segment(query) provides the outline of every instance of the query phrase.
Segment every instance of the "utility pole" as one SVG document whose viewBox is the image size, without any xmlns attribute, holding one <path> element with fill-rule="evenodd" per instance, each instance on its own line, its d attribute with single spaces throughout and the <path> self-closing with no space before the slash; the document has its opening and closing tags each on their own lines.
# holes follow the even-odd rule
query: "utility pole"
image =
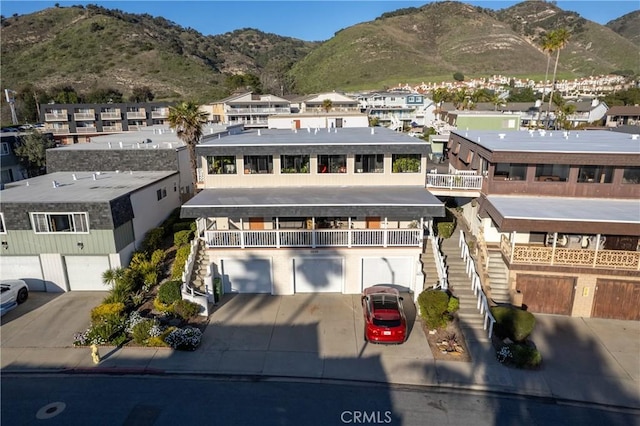
<svg viewBox="0 0 640 426">
<path fill-rule="evenodd" d="M 17 126 L 18 122 L 15 106 L 15 94 L 18 93 L 14 91 L 9 89 L 5 89 L 5 93 L 6 99 L 9 104 L 11 112 L 12 120 L 12 124 Z"/>
</svg>

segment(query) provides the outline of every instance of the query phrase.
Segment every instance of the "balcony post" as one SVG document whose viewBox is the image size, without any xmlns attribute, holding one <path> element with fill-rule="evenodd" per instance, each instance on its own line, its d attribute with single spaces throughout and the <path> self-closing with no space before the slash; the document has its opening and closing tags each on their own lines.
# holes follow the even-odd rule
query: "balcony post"
<svg viewBox="0 0 640 426">
<path fill-rule="evenodd" d="M 423 245 L 424 237 L 424 217 L 421 217 L 420 220 L 420 235 L 419 233 L 420 239 L 420 243 L 421 247 Z"/>
<path fill-rule="evenodd" d="M 312 240 L 311 242 L 312 248 L 316 248 L 316 230 L 315 217 L 312 217 Z"/>
<path fill-rule="evenodd" d="M 557 239 L 558 233 L 556 232 L 555 231 L 553 237 L 552 252 L 550 264 L 553 265 L 554 263 L 556 247 L 557 243 Z"/>
<path fill-rule="evenodd" d="M 352 231 L 351 227 L 352 225 L 351 221 L 351 217 L 348 217 L 348 248 L 351 248 L 352 246 Z"/>
<path fill-rule="evenodd" d="M 240 244 L 242 249 L 246 248 L 245 247 L 245 243 L 244 239 L 245 235 L 244 234 L 244 229 L 243 220 L 244 219 L 240 218 Z"/>
<path fill-rule="evenodd" d="M 513 262 L 514 256 L 515 247 L 516 231 L 512 231 L 511 238 L 511 252 L 510 257 L 512 262 Z"/>
<path fill-rule="evenodd" d="M 600 239 L 601 234 L 597 234 L 596 237 L 596 243 L 594 256 L 593 267 L 595 268 L 597 264 L 597 258 L 599 249 Z"/>
<path fill-rule="evenodd" d="M 384 222 L 383 241 L 383 247 L 385 247 L 386 249 L 388 242 L 388 226 L 387 217 L 385 217 Z"/>
<path fill-rule="evenodd" d="M 280 248 L 280 232 L 279 223 L 279 219 L 280 218 L 276 217 L 276 248 Z"/>
</svg>

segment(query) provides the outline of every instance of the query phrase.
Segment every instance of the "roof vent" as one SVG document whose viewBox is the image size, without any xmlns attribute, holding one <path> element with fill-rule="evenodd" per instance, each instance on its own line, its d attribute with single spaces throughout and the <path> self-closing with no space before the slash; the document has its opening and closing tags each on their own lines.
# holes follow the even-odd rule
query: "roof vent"
<svg viewBox="0 0 640 426">
<path fill-rule="evenodd" d="M 57 181 L 53 180 L 52 182 L 52 186 L 53 188 L 57 188 L 59 185 Z"/>
<path fill-rule="evenodd" d="M 258 136 L 261 136 L 261 131 L 259 128 L 257 132 Z"/>
<path fill-rule="evenodd" d="M 498 134 L 498 135 L 500 139 L 504 139 L 506 135 L 507 134 L 502 133 Z"/>
<path fill-rule="evenodd" d="M 638 139 L 640 136 L 639 134 L 632 134 L 631 137 L 632 140 L 638 140 Z"/>
<path fill-rule="evenodd" d="M 111 142 L 108 142 L 108 146 L 110 150 L 112 147 L 112 146 Z"/>
<path fill-rule="evenodd" d="M 140 147 L 140 143 L 137 143 L 136 146 L 139 150 Z"/>
<path fill-rule="evenodd" d="M 73 174 L 72 175 L 72 179 L 75 181 L 77 181 L 77 177 L 75 173 Z"/>
<path fill-rule="evenodd" d="M 27 181 L 26 184 L 26 186 L 30 186 L 29 181 Z"/>
<path fill-rule="evenodd" d="M 374 135 L 375 134 L 375 130 L 372 126 L 371 130 L 371 134 Z"/>
<path fill-rule="evenodd" d="M 98 180 L 97 179 L 96 173 L 93 173 L 92 175 L 92 179 L 94 180 Z"/>
<path fill-rule="evenodd" d="M 123 146 L 123 142 L 121 140 L 119 143 L 119 146 L 122 150 Z"/>
</svg>

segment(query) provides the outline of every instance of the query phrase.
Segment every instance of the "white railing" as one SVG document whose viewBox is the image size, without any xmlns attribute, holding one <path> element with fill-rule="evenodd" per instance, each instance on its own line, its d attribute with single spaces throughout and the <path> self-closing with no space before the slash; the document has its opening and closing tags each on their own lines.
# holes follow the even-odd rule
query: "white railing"
<svg viewBox="0 0 640 426">
<path fill-rule="evenodd" d="M 461 249 L 461 257 L 466 263 L 466 271 L 472 282 L 471 288 L 478 299 L 477 308 L 484 317 L 483 329 L 488 331 L 488 338 L 491 339 L 492 335 L 493 327 L 496 321 L 490 311 L 487 298 L 482 289 L 480 277 L 476 270 L 474 262 L 465 239 L 464 233 L 461 229 L 460 232 L 459 246 Z"/>
<path fill-rule="evenodd" d="M 434 188 L 461 189 L 480 190 L 482 187 L 483 176 L 479 175 L 455 174 L 450 174 L 428 173 L 427 178 L 426 186 Z"/>
<path fill-rule="evenodd" d="M 208 317 L 209 313 L 209 297 L 206 295 L 211 293 L 212 289 L 210 289 L 205 286 L 205 293 L 199 292 L 192 287 L 190 282 L 199 246 L 199 240 L 196 236 L 192 241 L 189 255 L 185 263 L 182 275 L 182 284 L 181 291 L 183 299 L 189 300 L 199 305 L 203 308 L 200 312 L 199 315 Z"/>
<path fill-rule="evenodd" d="M 205 231 L 205 241 L 208 247 L 222 247 L 237 248 L 260 247 L 278 248 L 285 247 L 363 247 L 367 246 L 382 247 L 391 247 L 396 246 L 401 247 L 414 246 L 419 248 L 422 244 L 422 229 L 374 229 L 360 230 L 356 229 L 340 230 L 331 230 L 229 230 Z"/>
<path fill-rule="evenodd" d="M 438 274 L 438 284 L 433 286 L 436 288 L 440 288 L 444 290 L 448 290 L 448 278 L 446 269 L 446 265 L 444 259 L 440 250 L 440 245 L 441 239 L 433 235 L 431 232 L 429 238 L 431 245 L 436 265 L 436 269 Z"/>
<path fill-rule="evenodd" d="M 271 114 L 278 113 L 282 114 L 283 113 L 291 113 L 291 109 L 286 107 L 255 107 L 253 108 L 230 108 L 227 110 L 227 114 L 263 114 L 267 113 Z"/>
</svg>

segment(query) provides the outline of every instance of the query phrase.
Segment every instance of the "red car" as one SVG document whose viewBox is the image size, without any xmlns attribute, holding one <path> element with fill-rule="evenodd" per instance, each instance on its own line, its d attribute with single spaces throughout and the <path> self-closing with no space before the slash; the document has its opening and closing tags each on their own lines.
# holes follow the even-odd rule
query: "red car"
<svg viewBox="0 0 640 426">
<path fill-rule="evenodd" d="M 403 343 L 407 337 L 407 326 L 406 319 L 403 308 L 402 299 L 397 289 L 385 286 L 375 286 L 364 289 L 362 297 L 362 301 L 365 324 L 364 331 L 364 339 L 369 342 L 384 343 Z"/>
</svg>

